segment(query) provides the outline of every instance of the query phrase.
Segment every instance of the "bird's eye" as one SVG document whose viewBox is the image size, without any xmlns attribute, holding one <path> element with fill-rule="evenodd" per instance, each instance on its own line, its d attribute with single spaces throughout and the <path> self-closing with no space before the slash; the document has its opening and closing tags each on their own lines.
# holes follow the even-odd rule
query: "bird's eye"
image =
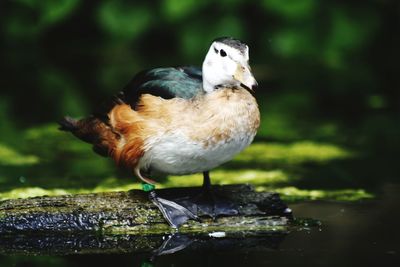
<svg viewBox="0 0 400 267">
<path fill-rule="evenodd" d="M 214 50 L 217 55 L 219 53 L 218 48 L 217 50 L 214 46 Z"/>
<path fill-rule="evenodd" d="M 220 55 L 223 57 L 227 56 L 227 54 L 222 48 L 220 51 Z"/>
</svg>

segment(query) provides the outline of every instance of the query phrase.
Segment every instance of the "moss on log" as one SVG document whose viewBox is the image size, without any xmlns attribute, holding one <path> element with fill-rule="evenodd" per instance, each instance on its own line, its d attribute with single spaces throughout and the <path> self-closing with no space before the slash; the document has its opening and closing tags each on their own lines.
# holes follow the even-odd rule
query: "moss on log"
<svg viewBox="0 0 400 267">
<path fill-rule="evenodd" d="M 126 192 L 115 192 L 91 194 L 69 195 L 50 197 L 46 196 L 26 199 L 14 199 L 0 202 L 0 235 L 7 236 L 16 234 L 39 233 L 43 234 L 58 233 L 101 233 L 105 235 L 120 234 L 149 235 L 169 233 L 174 231 L 165 221 L 160 211 L 148 199 L 147 194 L 139 189 Z M 190 221 L 179 228 L 179 233 L 200 233 L 216 231 L 223 231 L 227 233 L 254 231 L 270 232 L 285 231 L 291 215 L 277 193 L 257 192 L 250 185 L 213 186 L 216 192 L 235 204 L 240 208 L 238 216 L 223 217 L 212 220 L 205 217 L 202 222 Z M 176 188 L 157 190 L 158 195 L 165 198 L 174 198 L 198 193 L 201 188 Z"/>
</svg>

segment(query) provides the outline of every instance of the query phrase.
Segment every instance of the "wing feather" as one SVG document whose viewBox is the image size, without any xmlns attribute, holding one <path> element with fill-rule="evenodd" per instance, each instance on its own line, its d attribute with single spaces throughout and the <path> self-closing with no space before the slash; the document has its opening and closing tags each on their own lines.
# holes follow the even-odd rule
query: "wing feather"
<svg viewBox="0 0 400 267">
<path fill-rule="evenodd" d="M 108 113 L 116 104 L 125 103 L 130 105 L 134 110 L 142 95 L 149 94 L 160 97 L 165 99 L 178 98 L 190 99 L 202 92 L 202 73 L 200 68 L 191 66 L 186 67 L 179 67 L 159 68 L 143 71 L 139 73 L 125 86 L 121 92 L 117 94 L 114 98 L 105 105 L 102 106 L 94 115 L 99 118 L 108 123 Z"/>
</svg>

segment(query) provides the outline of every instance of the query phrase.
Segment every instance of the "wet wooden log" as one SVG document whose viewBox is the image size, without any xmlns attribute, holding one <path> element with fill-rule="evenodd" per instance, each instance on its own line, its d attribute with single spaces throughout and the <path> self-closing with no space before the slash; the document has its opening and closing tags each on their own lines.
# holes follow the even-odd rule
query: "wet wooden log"
<svg viewBox="0 0 400 267">
<path fill-rule="evenodd" d="M 55 196 L 51 197 L 47 196 L 34 198 L 5 200 L 0 203 L 0 236 L 33 233 L 45 234 L 54 233 L 86 233 L 121 234 L 148 235 L 169 233 L 174 231 L 165 221 L 161 213 L 153 203 L 149 201 L 147 193 L 140 190 L 132 190 L 127 192 L 117 192 Z M 224 231 L 225 233 L 241 231 L 285 231 L 291 216 L 291 212 L 276 193 L 262 192 L 256 192 L 250 185 L 229 185 L 225 186 L 213 186 L 214 191 L 239 207 L 239 215 L 218 218 L 214 220 L 207 218 L 202 218 L 202 222 L 189 221 L 178 229 L 180 233 L 200 233 L 216 231 Z M 199 193 L 200 188 L 176 188 L 157 190 L 158 195 L 165 198 L 172 198 Z"/>
</svg>

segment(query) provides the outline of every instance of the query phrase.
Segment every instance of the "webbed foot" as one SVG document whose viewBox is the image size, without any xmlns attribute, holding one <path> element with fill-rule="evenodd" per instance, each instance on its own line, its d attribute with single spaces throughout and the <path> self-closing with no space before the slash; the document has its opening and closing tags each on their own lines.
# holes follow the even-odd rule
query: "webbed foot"
<svg viewBox="0 0 400 267">
<path fill-rule="evenodd" d="M 208 216 L 214 219 L 220 216 L 231 216 L 239 214 L 238 206 L 216 191 L 211 186 L 209 175 L 208 171 L 203 173 L 204 175 L 203 186 L 200 192 L 194 196 L 186 196 L 168 200 L 169 199 L 162 198 L 157 195 L 154 189 L 154 181 L 141 175 L 139 168 L 135 168 L 136 175 L 144 182 L 143 189 L 145 192 L 149 192 L 149 198 L 159 209 L 168 223 L 174 228 L 177 228 L 186 222 L 191 219 L 198 221 L 200 221 L 199 216 Z"/>
<path fill-rule="evenodd" d="M 223 196 L 216 192 L 211 188 L 204 189 L 197 195 L 193 197 L 187 197 L 175 200 L 178 203 L 199 216 L 208 216 L 215 219 L 219 216 L 230 216 L 237 215 L 239 212 L 237 205 L 233 203 Z"/>
<path fill-rule="evenodd" d="M 173 201 L 158 197 L 155 191 L 155 181 L 143 176 L 142 175 L 138 166 L 134 170 L 135 174 L 143 181 L 142 186 L 143 190 L 149 193 L 149 199 L 158 207 L 166 221 L 174 228 L 177 228 L 184 223 L 190 219 L 199 220 L 199 218 L 192 212 L 183 206 Z"/>
<path fill-rule="evenodd" d="M 149 198 L 159 209 L 162 213 L 167 222 L 174 228 L 178 228 L 179 226 L 183 224 L 190 219 L 194 220 L 199 221 L 199 217 L 191 211 L 185 207 L 173 201 L 158 197 L 153 189 L 149 194 Z"/>
</svg>

